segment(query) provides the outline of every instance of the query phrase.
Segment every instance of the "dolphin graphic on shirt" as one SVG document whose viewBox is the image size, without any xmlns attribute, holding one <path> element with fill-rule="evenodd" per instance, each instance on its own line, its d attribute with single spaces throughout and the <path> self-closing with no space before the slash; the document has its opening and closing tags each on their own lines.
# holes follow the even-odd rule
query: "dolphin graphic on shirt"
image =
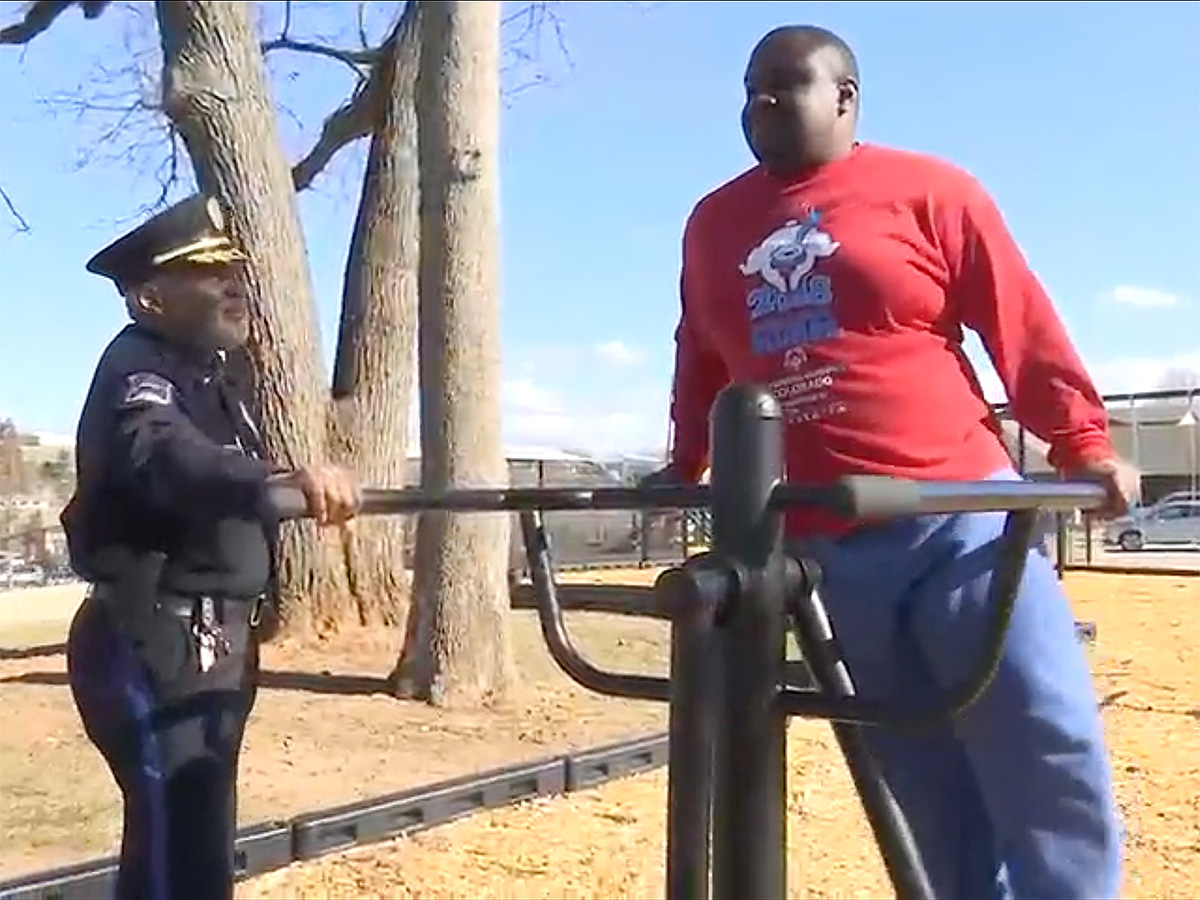
<svg viewBox="0 0 1200 900">
<path fill-rule="evenodd" d="M 803 277 L 811 272 L 818 260 L 832 255 L 839 248 L 839 243 L 817 227 L 817 219 L 815 214 L 804 221 L 790 220 L 769 235 L 749 253 L 739 269 L 744 276 L 759 276 L 765 282 L 783 293 L 795 291 Z"/>
</svg>

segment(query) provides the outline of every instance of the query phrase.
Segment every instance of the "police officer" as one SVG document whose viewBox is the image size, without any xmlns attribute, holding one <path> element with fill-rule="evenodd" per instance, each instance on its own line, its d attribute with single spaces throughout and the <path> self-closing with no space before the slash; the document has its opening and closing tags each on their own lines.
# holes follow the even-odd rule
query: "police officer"
<svg viewBox="0 0 1200 900">
<path fill-rule="evenodd" d="M 162 212 L 95 255 L 87 270 L 111 279 L 125 299 L 131 320 L 102 354 L 84 405 L 77 433 L 77 487 L 62 516 L 73 569 L 92 586 L 72 623 L 67 648 L 69 683 L 86 732 L 108 763 L 124 797 L 124 824 L 116 891 L 117 898 L 222 900 L 233 893 L 237 763 L 244 727 L 256 694 L 258 628 L 274 568 L 273 550 L 278 524 L 269 503 L 268 486 L 281 482 L 303 490 L 312 516 L 323 524 L 342 524 L 358 511 L 359 491 L 351 475 L 335 467 L 320 466 L 287 472 L 267 462 L 250 404 L 232 365 L 249 334 L 244 255 L 225 233 L 220 206 L 200 195 Z"/>
</svg>

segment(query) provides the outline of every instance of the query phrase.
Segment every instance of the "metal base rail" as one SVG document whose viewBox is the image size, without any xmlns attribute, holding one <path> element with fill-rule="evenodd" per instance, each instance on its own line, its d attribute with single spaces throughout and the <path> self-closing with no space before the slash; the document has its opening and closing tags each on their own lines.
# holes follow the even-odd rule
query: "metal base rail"
<svg viewBox="0 0 1200 900">
<path fill-rule="evenodd" d="M 667 734 L 658 733 L 526 763 L 522 763 L 302 815 L 287 821 L 269 821 L 241 830 L 236 841 L 237 879 L 244 880 L 288 867 L 294 863 L 415 834 L 484 811 L 506 807 L 537 798 L 550 798 L 593 788 L 630 775 L 654 770 L 667 765 Z M 0 900 L 90 900 L 111 895 L 116 883 L 117 859 L 105 858 L 0 882 Z"/>
</svg>

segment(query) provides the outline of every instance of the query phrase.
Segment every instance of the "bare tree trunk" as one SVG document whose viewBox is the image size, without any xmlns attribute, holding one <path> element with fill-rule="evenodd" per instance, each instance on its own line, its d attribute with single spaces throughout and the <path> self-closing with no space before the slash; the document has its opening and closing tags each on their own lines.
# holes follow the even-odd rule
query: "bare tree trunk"
<svg viewBox="0 0 1200 900">
<path fill-rule="evenodd" d="M 283 153 L 274 106 L 249 3 L 238 0 L 160 0 L 156 5 L 164 57 L 163 106 L 184 139 L 201 188 L 219 198 L 229 215 L 231 227 L 251 258 L 252 331 L 249 348 L 255 364 L 266 441 L 275 459 L 286 465 L 301 465 L 326 458 L 328 398 L 322 370 L 318 327 L 291 173 Z M 279 581 L 281 623 L 286 633 L 301 636 L 328 616 L 326 610 L 337 608 L 347 587 L 338 536 L 322 536 L 309 524 L 286 526 L 281 547 Z"/>
<path fill-rule="evenodd" d="M 406 480 L 408 418 L 414 379 L 420 234 L 417 128 L 414 94 L 418 52 L 419 4 L 410 1 L 383 50 L 379 121 L 372 138 L 346 270 L 333 387 L 337 425 L 334 445 L 367 485 L 400 488 Z M 345 610 L 342 620 L 381 625 L 399 625 L 407 608 L 409 581 L 405 563 L 406 521 L 392 516 L 360 520 L 346 535 L 346 566 L 353 594 L 353 608 Z"/>
<path fill-rule="evenodd" d="M 501 3 L 489 2 L 423 2 L 420 68 L 417 81 L 421 199 L 421 235 L 419 347 L 421 395 L 422 484 L 434 489 L 465 486 L 501 486 L 508 481 L 501 434 L 498 230 L 499 38 Z M 409 618 L 404 647 L 393 676 L 398 693 L 440 704 L 474 705 L 501 699 L 511 683 L 506 566 L 510 520 L 506 515 L 425 513 L 418 520 L 414 573 L 414 613 Z"/>
</svg>

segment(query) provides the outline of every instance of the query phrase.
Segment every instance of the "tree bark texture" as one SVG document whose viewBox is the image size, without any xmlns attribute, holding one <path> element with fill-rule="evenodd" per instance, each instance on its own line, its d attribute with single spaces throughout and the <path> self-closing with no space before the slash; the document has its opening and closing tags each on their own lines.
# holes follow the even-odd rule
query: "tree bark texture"
<svg viewBox="0 0 1200 900">
<path fill-rule="evenodd" d="M 419 343 L 421 398 L 422 483 L 430 488 L 503 486 L 508 480 L 501 431 L 500 281 L 498 235 L 498 179 L 500 31 L 500 2 L 423 2 L 421 52 L 416 94 L 419 138 L 421 235 Z M 418 517 L 414 573 L 414 609 L 394 676 L 397 692 L 441 705 L 476 705 L 502 700 L 511 682 L 507 576 L 509 517 L 503 514 L 425 514 Z"/>
<path fill-rule="evenodd" d="M 409 411 L 414 385 L 420 236 L 417 125 L 414 96 L 418 54 L 419 3 L 408 2 L 397 27 L 384 46 L 380 86 L 381 106 L 370 147 L 346 270 L 333 383 L 338 455 L 357 472 L 364 485 L 402 487 L 407 478 L 407 446 Z M 405 563 L 406 521 L 396 517 L 361 518 L 345 537 L 346 566 L 352 593 L 342 620 L 356 619 L 364 625 L 400 625 L 407 610 L 410 585 Z"/>
<path fill-rule="evenodd" d="M 231 229 L 250 257 L 252 324 L 249 349 L 255 365 L 265 438 L 273 457 L 283 465 L 298 466 L 326 458 L 329 399 L 321 359 L 319 334 L 303 236 L 290 170 L 282 149 L 275 108 L 249 2 L 238 0 L 160 0 L 156 6 L 164 57 L 163 106 L 184 139 L 201 189 L 219 198 L 228 215 Z M 285 526 L 280 554 L 279 593 L 281 624 L 286 634 L 303 635 L 342 604 L 347 588 L 340 537 L 321 534 L 308 522 Z"/>
</svg>

